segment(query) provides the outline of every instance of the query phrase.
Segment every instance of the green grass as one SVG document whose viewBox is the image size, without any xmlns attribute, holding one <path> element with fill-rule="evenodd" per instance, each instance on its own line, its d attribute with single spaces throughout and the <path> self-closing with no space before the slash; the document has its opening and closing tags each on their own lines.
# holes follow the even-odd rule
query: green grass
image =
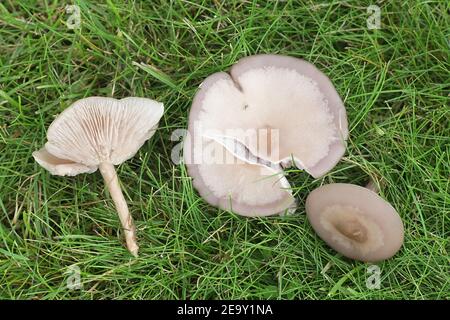
<svg viewBox="0 0 450 320">
<path fill-rule="evenodd" d="M 312 2 L 236 0 L 226 1 L 134 1 L 130 4 L 115 0 L 99 4 L 77 1 L 82 13 L 82 30 L 69 30 L 66 25 L 65 1 L 4 0 L 0 7 L 0 298 L 13 299 L 142 299 L 264 298 L 285 299 L 449 299 L 450 177 L 449 47 L 450 27 L 447 1 L 381 1 L 381 30 L 368 30 L 366 26 L 366 7 L 372 2 L 356 1 L 335 1 L 316 5 Z M 310 60 L 329 75 L 345 102 L 351 131 L 346 155 L 328 175 L 316 180 L 301 171 L 290 171 L 289 179 L 300 205 L 295 216 L 248 219 L 211 207 L 200 198 L 193 188 L 184 166 L 171 164 L 170 151 L 179 142 L 169 140 L 173 130 L 186 127 L 191 101 L 201 81 L 211 73 L 227 69 L 240 58 L 255 53 L 280 53 Z M 43 145 L 47 128 L 56 115 L 76 100 L 90 95 L 150 97 L 165 102 L 166 112 L 154 137 L 142 147 L 135 157 L 118 168 L 125 195 L 136 222 L 141 249 L 139 259 L 133 259 L 124 246 L 119 221 L 99 173 L 69 177 L 52 176 L 33 160 L 31 153 Z M 345 182 L 363 185 L 370 177 L 384 185 L 381 195 L 397 209 L 405 225 L 405 243 L 400 252 L 390 260 L 381 263 L 381 289 L 366 289 L 367 265 L 344 258 L 325 245 L 314 233 L 306 218 L 303 203 L 309 192 L 324 183 Z M 80 268 L 83 290 L 69 290 L 66 286 L 68 267 L 74 264 Z"/>
</svg>

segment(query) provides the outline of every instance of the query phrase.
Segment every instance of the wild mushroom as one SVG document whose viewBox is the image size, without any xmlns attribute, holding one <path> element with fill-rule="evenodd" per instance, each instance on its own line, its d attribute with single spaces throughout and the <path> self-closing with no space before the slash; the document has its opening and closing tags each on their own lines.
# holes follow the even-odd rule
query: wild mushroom
<svg viewBox="0 0 450 320">
<path fill-rule="evenodd" d="M 280 213 L 293 206 L 294 200 L 289 189 L 289 184 L 283 175 L 283 169 L 293 164 L 315 177 L 322 176 L 334 167 L 345 152 L 345 141 L 348 135 L 346 112 L 342 101 L 329 78 L 310 63 L 300 59 L 278 55 L 256 55 L 242 59 L 231 68 L 230 74 L 223 72 L 216 73 L 205 79 L 195 97 L 190 111 L 188 129 L 190 138 L 185 140 L 184 149 L 184 160 L 194 185 L 202 197 L 211 204 L 243 215 L 256 216 Z M 213 146 L 217 153 L 231 153 L 228 158 L 241 160 L 245 163 L 205 163 L 202 156 Z M 258 159 L 257 163 L 249 161 L 247 157 L 234 151 L 223 142 L 231 140 L 253 158 Z M 227 151 L 220 151 L 220 145 L 224 147 Z M 259 173 L 262 166 L 264 174 Z"/>
<path fill-rule="evenodd" d="M 114 166 L 120 164 L 134 156 L 140 147 L 153 135 L 164 112 L 163 104 L 150 99 L 133 97 L 125 98 L 120 100 L 104 97 L 90 97 L 76 101 L 59 115 L 48 128 L 47 137 L 48 141 L 43 148 L 33 153 L 35 160 L 53 175 L 68 176 L 74 176 L 81 173 L 91 173 L 99 169 L 114 202 L 124 231 L 127 248 L 135 257 L 138 253 L 138 247 L 136 239 L 135 227 L 120 186 Z"/>
<path fill-rule="evenodd" d="M 347 257 L 366 262 L 374 262 L 384 260 L 393 256 L 402 246 L 404 234 L 402 221 L 395 209 L 372 189 L 351 184 L 335 183 L 322 186 L 312 191 L 308 196 L 306 202 L 306 208 L 307 216 L 313 228 L 322 239 L 333 249 Z"/>
</svg>

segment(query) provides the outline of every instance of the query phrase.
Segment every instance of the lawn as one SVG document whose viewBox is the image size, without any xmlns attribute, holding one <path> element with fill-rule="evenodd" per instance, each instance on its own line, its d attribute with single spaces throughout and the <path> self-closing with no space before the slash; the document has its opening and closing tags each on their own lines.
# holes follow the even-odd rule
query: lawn
<svg viewBox="0 0 450 320">
<path fill-rule="evenodd" d="M 381 20 L 380 29 L 368 29 L 366 8 L 376 2 L 354 1 L 315 2 L 238 0 L 222 1 L 109 1 L 102 2 L 74 1 L 81 13 L 80 29 L 67 28 L 75 21 L 65 9 L 66 1 L 4 0 L 0 5 L 0 299 L 338 299 L 450 299 L 450 164 L 449 54 L 450 50 L 449 4 L 445 1 L 379 1 Z M 196 192 L 184 165 L 172 164 L 170 154 L 179 141 L 170 140 L 174 130 L 186 127 L 191 102 L 199 84 L 211 73 L 226 70 L 240 58 L 257 53 L 278 53 L 310 60 L 331 78 L 346 105 L 350 131 L 347 152 L 337 166 L 324 177 L 316 179 L 298 170 L 290 170 L 288 178 L 299 203 L 296 213 L 290 216 L 249 219 L 209 206 Z M 46 129 L 56 115 L 78 99 L 95 95 L 116 97 L 141 96 L 164 102 L 166 110 L 157 132 L 133 158 L 117 168 L 130 210 L 135 220 L 141 249 L 139 258 L 133 258 L 123 245 L 123 236 L 115 209 L 99 173 L 67 177 L 52 176 L 37 164 L 30 154 L 46 141 Z M 324 183 L 341 182 L 363 185 L 371 178 L 383 186 L 380 194 L 397 209 L 405 226 L 405 242 L 400 252 L 392 258 L 378 264 L 381 272 L 380 288 L 369 289 L 366 285 L 369 264 L 349 260 L 329 248 L 314 232 L 305 215 L 304 202 L 309 192 Z M 79 269 L 82 288 L 70 286 Z"/>
</svg>

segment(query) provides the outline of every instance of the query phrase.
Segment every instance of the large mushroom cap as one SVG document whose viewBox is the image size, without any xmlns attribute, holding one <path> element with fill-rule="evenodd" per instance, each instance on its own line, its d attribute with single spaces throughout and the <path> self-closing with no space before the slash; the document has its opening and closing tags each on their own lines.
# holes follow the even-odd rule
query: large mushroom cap
<svg viewBox="0 0 450 320">
<path fill-rule="evenodd" d="M 76 101 L 59 115 L 48 128 L 47 136 L 48 141 L 42 149 L 32 154 L 38 163 L 53 174 L 60 175 L 75 175 L 81 173 L 90 173 L 95 171 L 101 162 L 108 162 L 114 165 L 120 164 L 134 156 L 137 151 L 153 134 L 164 111 L 163 104 L 150 99 L 144 98 L 131 97 L 119 100 L 106 97 L 90 97 Z"/>
<path fill-rule="evenodd" d="M 227 200 L 236 213 L 248 215 L 248 210 L 240 211 L 235 208 L 250 208 L 255 216 L 260 210 L 266 214 L 276 214 L 281 207 L 285 209 L 293 204 L 293 199 L 286 188 L 287 180 L 281 184 L 272 183 L 272 192 L 263 193 L 252 177 L 254 164 L 249 164 L 246 171 L 234 164 L 216 165 L 194 162 L 195 155 L 203 153 L 205 145 L 215 141 L 221 144 L 221 136 L 233 139 L 239 144 L 243 144 L 253 156 L 259 158 L 262 163 L 270 163 L 272 168 L 279 164 L 285 167 L 293 162 L 298 168 L 303 169 L 315 177 L 321 176 L 333 168 L 345 152 L 345 141 L 348 135 L 346 113 L 342 101 L 328 77 L 311 64 L 300 59 L 276 55 L 257 55 L 242 59 L 231 68 L 230 74 L 223 72 L 216 73 L 205 79 L 195 97 L 190 112 L 188 129 L 191 136 L 190 145 L 185 144 L 185 150 L 189 150 L 189 155 L 184 157 L 188 172 L 194 179 L 194 184 L 202 196 L 213 205 L 221 204 L 224 194 L 235 196 Z M 245 197 L 237 196 L 243 191 L 248 194 L 253 194 L 254 203 L 246 203 Z M 269 141 L 263 148 L 260 144 L 261 140 Z M 285 196 L 279 198 L 280 186 Z M 250 132 L 257 133 L 251 137 L 245 135 Z M 268 199 L 271 205 L 264 204 Z M 214 135 L 205 133 L 214 131 Z M 202 176 L 200 172 L 208 172 Z M 196 128 L 201 127 L 200 133 Z M 291 201 L 284 201 L 290 197 Z"/>
<path fill-rule="evenodd" d="M 331 247 L 345 256 L 353 259 L 370 262 L 374 262 L 390 258 L 399 250 L 403 243 L 404 232 L 402 221 L 394 208 L 374 192 L 366 188 L 350 184 L 336 183 L 322 186 L 316 189 L 309 194 L 306 201 L 306 208 L 307 216 L 312 226 L 319 236 Z"/>
</svg>

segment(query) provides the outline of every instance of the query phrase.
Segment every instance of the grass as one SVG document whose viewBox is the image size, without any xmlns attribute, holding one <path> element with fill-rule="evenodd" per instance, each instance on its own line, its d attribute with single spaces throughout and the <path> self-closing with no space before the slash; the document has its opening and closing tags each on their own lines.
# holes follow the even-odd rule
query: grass
<svg viewBox="0 0 450 320">
<path fill-rule="evenodd" d="M 81 9 L 81 30 L 71 30 L 66 27 L 65 1 L 4 0 L 0 7 L 0 299 L 248 299 L 449 299 L 450 182 L 449 35 L 448 3 L 444 1 L 381 1 L 381 30 L 369 30 L 366 26 L 366 7 L 373 2 L 351 1 L 314 2 L 237 0 L 223 1 L 133 1 L 129 4 L 116 0 L 102 2 L 74 1 Z M 170 159 L 171 149 L 179 143 L 169 139 L 173 130 L 185 127 L 192 98 L 202 80 L 213 72 L 227 70 L 238 58 L 257 53 L 278 53 L 309 59 L 329 75 L 345 102 L 351 131 L 346 155 L 334 169 L 324 177 L 316 180 L 301 171 L 290 170 L 289 179 L 300 205 L 295 216 L 248 219 L 211 207 L 200 198 L 193 188 L 184 166 L 173 164 Z M 118 168 L 125 195 L 137 225 L 141 254 L 137 260 L 125 250 L 115 210 L 99 173 L 69 177 L 51 176 L 32 159 L 31 153 L 43 145 L 47 128 L 56 115 L 76 100 L 91 95 L 122 97 L 133 95 L 150 97 L 165 102 L 166 112 L 154 137 L 142 147 L 135 157 Z M 324 183 L 341 182 L 364 184 L 371 177 L 384 186 L 380 194 L 399 211 L 405 225 L 405 244 L 394 258 L 381 263 L 381 289 L 366 289 L 367 265 L 344 258 L 325 245 L 314 233 L 306 218 L 303 203 L 309 192 Z M 83 290 L 69 290 L 66 284 L 72 274 L 66 273 L 73 264 L 80 268 Z"/>
</svg>

